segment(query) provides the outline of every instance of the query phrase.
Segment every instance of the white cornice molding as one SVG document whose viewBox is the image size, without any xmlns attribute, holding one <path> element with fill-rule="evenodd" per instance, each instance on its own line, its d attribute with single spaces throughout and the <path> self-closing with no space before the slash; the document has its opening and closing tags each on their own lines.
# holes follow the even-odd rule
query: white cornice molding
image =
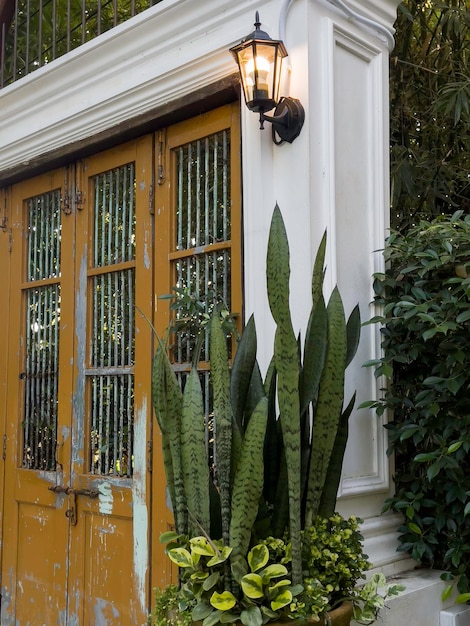
<svg viewBox="0 0 470 626">
<path fill-rule="evenodd" d="M 253 17 L 253 0 L 207 0 L 203 2 L 189 2 L 185 0 L 166 0 L 34 72 L 0 91 L 0 134 L 2 141 L 0 152 L 0 170 L 5 171 L 21 165 L 39 156 L 107 129 L 180 98 L 232 74 L 236 68 L 228 48 L 247 34 Z M 266 0 L 256 5 L 264 4 L 267 12 L 277 15 L 276 2 Z M 266 7 L 273 4 L 272 10 Z"/>
<path fill-rule="evenodd" d="M 235 64 L 228 51 L 231 45 L 243 38 L 250 29 L 255 9 L 262 11 L 265 26 L 275 34 L 282 0 L 206 0 L 202 3 L 183 0 L 164 0 L 153 7 L 45 66 L 0 91 L 0 171 L 7 172 L 26 164 L 43 155 L 112 128 L 226 78 L 235 71 Z M 389 10 L 396 0 L 361 0 L 369 7 L 375 7 L 382 16 L 385 8 L 389 9 L 387 23 L 393 18 Z M 349 0 L 354 4 L 362 4 L 360 0 Z"/>
</svg>

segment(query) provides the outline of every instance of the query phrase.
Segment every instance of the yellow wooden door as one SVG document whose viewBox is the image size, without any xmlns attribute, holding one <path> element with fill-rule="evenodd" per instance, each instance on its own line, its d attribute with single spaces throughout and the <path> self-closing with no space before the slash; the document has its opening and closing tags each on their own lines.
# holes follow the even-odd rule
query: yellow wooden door
<svg viewBox="0 0 470 626">
<path fill-rule="evenodd" d="M 150 382 L 151 330 L 143 315 L 152 318 L 152 273 L 151 262 L 152 230 L 149 199 L 152 170 L 152 141 L 151 136 L 93 157 L 72 168 L 48 174 L 13 189 L 12 264 L 14 268 L 10 301 L 8 420 L 6 435 L 6 465 L 5 530 L 8 541 L 3 554 L 1 623 L 21 626 L 146 624 L 148 609 L 149 494 L 148 445 L 150 438 Z"/>
<path fill-rule="evenodd" d="M 169 322 L 168 300 L 159 299 L 176 285 L 206 302 L 221 302 L 241 319 L 241 257 L 240 146 L 238 105 L 230 105 L 162 131 L 155 137 L 148 136 L 14 186 L 7 193 L 8 228 L 0 232 L 0 256 L 8 297 L 0 303 L 3 327 L 0 337 L 0 362 L 7 374 L 0 382 L 0 405 L 5 407 L 3 460 L 4 479 L 0 625 L 6 626 L 125 626 L 146 624 L 153 588 L 168 583 L 172 575 L 157 536 L 171 525 L 158 430 L 153 427 L 151 400 L 151 363 L 155 345 L 148 319 L 163 333 Z M 188 366 L 188 342 L 179 335 L 172 358 L 182 377 Z M 208 370 L 203 356 L 200 370 Z"/>
<path fill-rule="evenodd" d="M 9 295 L 8 357 L 7 378 L 7 408 L 5 450 L 4 544 L 2 559 L 2 584 L 1 625 L 14 624 L 66 624 L 67 561 L 69 524 L 65 514 L 68 507 L 64 497 L 57 496 L 50 488 L 62 482 L 69 470 L 65 465 L 71 419 L 72 369 L 64 368 L 59 376 L 59 363 L 71 356 L 73 343 L 73 325 L 63 323 L 73 317 L 73 277 L 65 279 L 68 263 L 63 257 L 63 251 L 73 249 L 73 217 L 65 215 L 64 206 L 66 171 L 59 170 L 12 188 L 9 244 L 11 264 L 11 287 Z M 64 436 L 63 465 L 56 463 L 56 438 Z"/>
</svg>

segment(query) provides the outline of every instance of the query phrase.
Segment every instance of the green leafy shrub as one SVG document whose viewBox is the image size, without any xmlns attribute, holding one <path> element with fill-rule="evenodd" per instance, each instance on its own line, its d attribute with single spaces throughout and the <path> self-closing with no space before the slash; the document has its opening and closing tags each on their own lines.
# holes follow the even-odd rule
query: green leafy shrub
<svg viewBox="0 0 470 626">
<path fill-rule="evenodd" d="M 226 565 L 233 549 L 219 540 L 214 541 L 205 536 L 189 537 L 171 531 L 160 536 L 170 560 L 179 567 L 180 587 L 170 586 L 168 592 L 156 591 L 155 626 L 162 626 L 166 617 L 170 626 L 185 626 L 189 619 L 202 622 L 204 626 L 213 626 L 220 623 L 240 622 L 248 626 L 260 626 L 271 621 L 297 620 L 301 622 L 307 619 L 322 621 L 327 612 L 348 599 L 353 605 L 354 617 L 359 623 L 370 624 L 376 620 L 379 610 L 384 607 L 386 598 L 397 594 L 403 588 L 397 585 L 387 586 L 383 574 L 374 574 L 367 585 L 357 586 L 370 566 L 362 546 L 363 538 L 359 531 L 359 520 L 353 516 L 346 520 L 337 513 L 328 519 L 317 517 L 313 525 L 304 531 L 302 545 L 303 584 L 292 585 L 292 556 L 291 543 L 280 538 L 268 537 L 251 548 L 245 559 L 239 559 L 232 574 L 237 584 L 233 592 L 226 589 Z"/>
<path fill-rule="evenodd" d="M 379 402 L 367 403 L 381 413 L 387 408 L 391 410 L 391 422 L 387 425 L 390 444 L 389 453 L 396 453 L 396 491 L 394 496 L 386 501 L 385 508 L 403 513 L 399 550 L 409 552 L 419 563 L 447 571 L 459 577 L 459 590 L 468 590 L 470 571 L 470 455 L 470 216 L 457 212 L 450 218 L 438 218 L 430 222 L 423 221 L 403 234 L 392 232 L 386 243 L 385 256 L 390 268 L 375 280 L 376 302 L 383 306 L 383 314 L 371 321 L 382 323 L 383 359 L 368 364 L 376 366 L 376 375 L 389 377 L 389 384 Z"/>
<path fill-rule="evenodd" d="M 345 599 L 351 597 L 358 581 L 365 578 L 365 574 L 370 566 L 362 546 L 363 538 L 360 533 L 358 520 L 353 517 L 346 519 L 336 513 L 328 519 L 317 518 L 314 526 L 306 529 L 304 535 L 308 535 L 308 541 L 304 541 L 304 552 L 303 556 L 304 568 L 308 573 L 308 582 L 314 580 L 321 584 L 324 590 L 324 595 L 329 598 L 329 608 L 334 607 Z"/>
</svg>

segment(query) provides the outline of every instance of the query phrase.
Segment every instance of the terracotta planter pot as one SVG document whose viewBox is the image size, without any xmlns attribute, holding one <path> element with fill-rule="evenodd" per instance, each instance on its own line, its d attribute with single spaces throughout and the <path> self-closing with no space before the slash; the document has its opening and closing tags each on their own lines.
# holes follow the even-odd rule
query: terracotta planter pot
<svg viewBox="0 0 470 626">
<path fill-rule="evenodd" d="M 340 606 L 329 613 L 330 622 L 325 621 L 323 625 L 334 626 L 349 626 L 352 618 L 352 604 L 349 602 L 344 602 Z M 292 624 L 292 621 L 284 622 L 271 622 L 266 626 L 286 626 L 286 624 Z M 315 621 L 312 619 L 308 619 L 306 624 L 319 626 L 323 626 L 322 622 Z M 202 626 L 202 621 L 192 622 L 193 626 Z M 236 622 L 235 626 L 244 626 L 240 623 Z"/>
<path fill-rule="evenodd" d="M 331 626 L 349 626 L 352 618 L 353 607 L 351 602 L 343 602 L 341 605 L 329 613 L 330 620 L 331 622 Z M 314 623 L 309 620 L 308 623 Z"/>
</svg>

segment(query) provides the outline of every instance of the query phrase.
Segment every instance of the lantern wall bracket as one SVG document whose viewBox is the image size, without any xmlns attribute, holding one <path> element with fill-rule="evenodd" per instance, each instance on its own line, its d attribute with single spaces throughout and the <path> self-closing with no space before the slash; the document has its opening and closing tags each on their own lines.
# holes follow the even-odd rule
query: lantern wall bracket
<svg viewBox="0 0 470 626">
<path fill-rule="evenodd" d="M 260 129 L 264 129 L 264 122 L 268 122 L 272 124 L 272 134 L 273 142 L 277 145 L 287 142 L 292 143 L 296 137 L 300 134 L 305 118 L 305 112 L 303 107 L 298 99 L 287 97 L 281 97 L 281 98 L 275 109 L 274 114 L 270 116 L 260 112 Z"/>
</svg>

